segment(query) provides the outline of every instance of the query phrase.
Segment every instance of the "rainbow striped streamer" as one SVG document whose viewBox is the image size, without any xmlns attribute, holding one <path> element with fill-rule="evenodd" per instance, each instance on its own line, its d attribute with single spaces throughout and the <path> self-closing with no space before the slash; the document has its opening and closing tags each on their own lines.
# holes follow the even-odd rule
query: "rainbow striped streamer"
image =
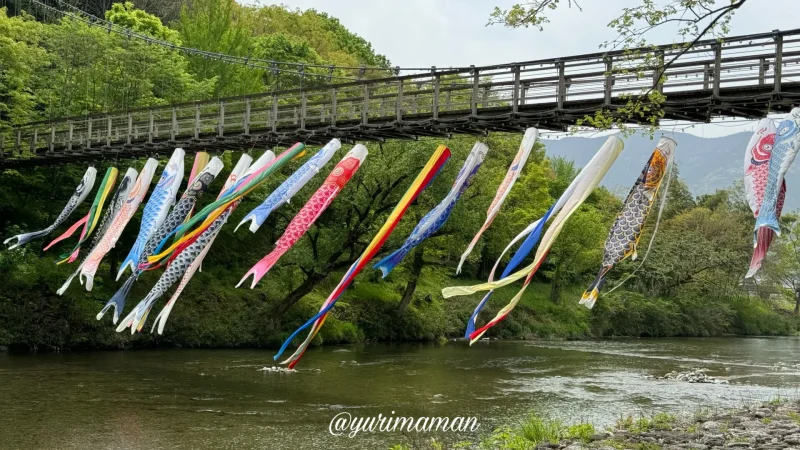
<svg viewBox="0 0 800 450">
<path fill-rule="evenodd" d="M 290 369 L 294 367 L 300 359 L 311 342 L 323 325 L 329 312 L 346 288 L 351 284 L 353 280 L 377 253 L 399 222 L 411 204 L 419 195 L 434 179 L 451 155 L 450 151 L 445 145 L 440 145 L 401 199 L 376 235 L 361 255 L 351 266 L 337 286 L 322 306 L 319 312 L 291 335 L 284 343 L 274 359 L 278 359 L 297 335 L 308 327 L 312 327 L 306 339 L 289 358 L 281 363 L 288 364 Z"/>
<path fill-rule="evenodd" d="M 44 252 L 55 244 L 70 237 L 82 224 L 84 226 L 79 238 L 79 241 L 72 250 L 68 253 L 60 255 L 61 260 L 56 263 L 61 264 L 68 261 L 73 262 L 77 257 L 81 246 L 89 237 L 94 230 L 99 220 L 104 205 L 109 193 L 113 189 L 119 171 L 114 167 L 109 167 L 105 174 L 92 205 L 87 215 L 82 218 L 74 224 L 64 233 L 49 243 L 44 249 Z"/>
<path fill-rule="evenodd" d="M 232 204 L 254 190 L 270 175 L 279 169 L 287 162 L 304 152 L 305 145 L 301 143 L 296 143 L 262 168 L 244 177 L 233 186 L 228 189 L 221 197 L 198 212 L 193 217 L 164 238 L 156 248 L 156 252 L 161 252 L 148 258 L 148 263 L 153 264 L 159 262 L 180 247 L 185 248 L 189 241 L 193 242 L 208 226 Z M 184 236 L 167 249 L 162 251 L 162 249 L 172 235 L 181 234 L 202 221 L 202 225 Z M 214 216 L 209 221 L 210 216 Z"/>
<path fill-rule="evenodd" d="M 522 269 L 497 281 L 485 283 L 473 286 L 451 287 L 443 289 L 442 293 L 445 298 L 463 295 L 469 295 L 482 291 L 490 291 L 510 284 L 520 279 L 525 278 L 524 284 L 520 290 L 504 308 L 500 310 L 494 318 L 484 326 L 470 334 L 470 344 L 474 343 L 489 329 L 504 319 L 514 308 L 521 298 L 532 278 L 549 252 L 557 237 L 565 225 L 567 219 L 575 212 L 601 181 L 624 147 L 623 141 L 615 136 L 611 136 L 581 172 L 582 175 L 563 204 L 563 209 L 554 217 L 553 222 L 544 235 L 537 250 L 533 263 Z M 547 214 L 540 223 L 546 222 Z"/>
</svg>

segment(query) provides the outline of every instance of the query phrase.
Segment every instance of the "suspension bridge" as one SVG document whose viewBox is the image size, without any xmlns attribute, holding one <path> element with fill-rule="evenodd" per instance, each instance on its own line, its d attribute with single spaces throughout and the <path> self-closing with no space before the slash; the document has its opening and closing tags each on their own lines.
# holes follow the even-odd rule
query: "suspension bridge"
<svg viewBox="0 0 800 450">
<path fill-rule="evenodd" d="M 667 98 L 663 105 L 664 119 L 707 123 L 714 117 L 762 118 L 769 113 L 787 112 L 800 101 L 800 29 L 701 41 L 687 50 L 680 43 L 630 52 L 614 51 L 491 66 L 450 69 L 431 68 L 429 72 L 197 102 L 47 120 L 14 127 L 10 143 L 0 135 L 0 169 L 87 160 L 171 153 L 176 146 L 191 151 L 251 150 L 255 147 L 285 146 L 297 141 L 320 145 L 335 137 L 347 142 L 474 134 L 479 135 L 494 131 L 516 132 L 530 126 L 563 131 L 580 119 L 603 109 L 614 115 L 631 97 L 657 90 Z"/>
</svg>

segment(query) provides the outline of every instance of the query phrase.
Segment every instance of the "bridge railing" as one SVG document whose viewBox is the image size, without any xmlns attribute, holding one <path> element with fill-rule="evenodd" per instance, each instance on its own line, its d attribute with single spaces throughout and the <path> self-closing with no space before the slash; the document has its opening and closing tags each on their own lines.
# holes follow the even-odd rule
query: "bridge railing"
<svg viewBox="0 0 800 450">
<path fill-rule="evenodd" d="M 717 99 L 726 88 L 756 87 L 780 94 L 782 84 L 800 82 L 800 29 L 701 42 L 687 50 L 679 45 L 655 47 L 633 52 L 617 51 L 561 58 L 455 70 L 436 70 L 429 73 L 363 81 L 304 90 L 291 90 L 169 106 L 162 106 L 36 122 L 15 128 L 12 143 L 0 142 L 0 156 L 53 156 L 116 150 L 145 149 L 156 144 L 214 140 L 234 136 L 251 137 L 270 133 L 296 136 L 323 130 L 329 133 L 351 129 L 359 139 L 370 139 L 370 127 L 393 124 L 402 138 L 403 125 L 416 124 L 414 135 L 423 135 L 429 131 L 426 125 L 467 118 L 479 121 L 502 114 L 514 117 L 525 114 L 575 112 L 620 104 L 623 96 L 656 90 L 669 96 L 696 91 Z M 664 62 L 672 64 L 664 71 Z"/>
</svg>

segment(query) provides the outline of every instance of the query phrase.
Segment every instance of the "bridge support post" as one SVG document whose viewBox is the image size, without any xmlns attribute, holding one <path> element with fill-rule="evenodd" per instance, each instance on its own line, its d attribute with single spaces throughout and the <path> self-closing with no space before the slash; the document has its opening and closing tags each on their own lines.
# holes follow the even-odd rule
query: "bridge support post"
<svg viewBox="0 0 800 450">
<path fill-rule="evenodd" d="M 194 129 L 194 139 L 199 139 L 200 125 L 200 107 L 198 103 L 195 103 L 195 108 Z"/>
<path fill-rule="evenodd" d="M 337 89 L 332 87 L 331 92 L 331 114 L 330 123 L 332 127 L 336 127 L 337 113 Z"/>
<path fill-rule="evenodd" d="M 133 118 L 131 113 L 128 113 L 128 121 L 127 136 L 126 141 L 129 146 L 132 142 L 133 124 Z M 70 142 L 71 140 L 71 135 L 70 137 Z"/>
<path fill-rule="evenodd" d="M 176 109 L 174 106 L 172 109 L 172 124 L 170 134 L 170 140 L 174 142 L 175 141 L 178 130 L 177 114 Z"/>
<path fill-rule="evenodd" d="M 368 125 L 369 103 L 369 88 L 367 83 L 364 83 L 363 88 L 363 94 L 362 117 L 362 125 Z"/>
<path fill-rule="evenodd" d="M 477 116 L 478 93 L 479 87 L 479 72 L 477 68 L 473 65 L 471 70 L 473 75 L 473 86 L 471 100 L 471 114 L 473 117 Z"/>
<path fill-rule="evenodd" d="M 218 137 L 223 137 L 224 135 L 225 112 L 225 106 L 224 102 L 220 102 L 219 105 L 218 131 Z"/>
<path fill-rule="evenodd" d="M 521 69 L 519 65 L 515 65 L 513 70 L 514 76 L 514 81 L 512 97 L 512 113 L 517 114 L 519 109 L 520 99 L 520 77 Z"/>
<path fill-rule="evenodd" d="M 250 125 L 251 105 L 251 101 L 248 97 L 245 100 L 245 112 L 243 118 L 243 132 L 246 136 L 250 134 Z"/>
<path fill-rule="evenodd" d="M 660 77 L 667 76 L 661 72 L 665 71 L 664 70 L 664 50 L 659 50 L 656 54 L 656 61 L 657 65 L 654 71 L 653 76 L 653 88 L 658 92 L 663 94 L 663 86 L 664 84 Z"/>
<path fill-rule="evenodd" d="M 21 129 L 17 129 L 16 135 L 15 146 L 14 150 L 19 154 L 20 153 L 21 135 Z"/>
<path fill-rule="evenodd" d="M 439 101 L 440 93 L 440 77 L 438 73 L 435 73 L 434 78 L 434 92 L 432 108 L 432 117 L 434 121 L 438 120 Z"/>
<path fill-rule="evenodd" d="M 85 145 L 87 149 L 91 149 L 92 137 L 92 128 L 93 122 L 90 116 L 88 119 L 87 117 L 87 130 L 86 143 Z"/>
<path fill-rule="evenodd" d="M 396 105 L 396 121 L 401 123 L 403 115 L 403 92 L 404 84 L 403 79 L 398 79 L 398 87 Z"/>
<path fill-rule="evenodd" d="M 301 92 L 301 100 L 300 123 L 300 129 L 305 130 L 306 119 L 307 111 L 307 96 L 305 92 Z"/>
<path fill-rule="evenodd" d="M 150 110 L 149 113 L 149 120 L 148 139 L 148 143 L 153 143 L 154 135 L 154 114 L 152 110 Z"/>
<path fill-rule="evenodd" d="M 604 57 L 605 67 L 604 99 L 605 106 L 610 106 L 612 98 L 612 93 L 614 81 L 612 72 L 613 70 L 613 61 L 611 56 Z"/>
<path fill-rule="evenodd" d="M 715 59 L 713 71 L 713 97 L 719 97 L 720 91 L 721 65 L 722 43 L 718 41 L 715 45 Z"/>
<path fill-rule="evenodd" d="M 38 128 L 34 128 L 34 132 L 32 137 L 31 140 L 30 149 L 32 154 L 36 154 L 36 149 L 38 142 Z"/>
<path fill-rule="evenodd" d="M 73 143 L 73 139 L 74 125 L 72 121 L 70 121 L 69 124 L 68 135 L 67 150 L 71 152 L 72 151 Z M 129 140 L 130 138 L 130 133 L 129 135 Z"/>
<path fill-rule="evenodd" d="M 270 117 L 271 128 L 272 133 L 277 131 L 277 126 L 278 104 L 278 99 L 277 94 L 273 94 L 272 109 L 272 113 Z"/>
<path fill-rule="evenodd" d="M 565 65 L 564 61 L 556 61 L 556 63 L 558 74 L 558 82 L 557 103 L 557 107 L 559 111 L 563 109 L 567 94 L 566 91 Z"/>
<path fill-rule="evenodd" d="M 783 37 L 780 33 L 775 36 L 775 53 L 774 76 L 774 93 L 779 93 L 781 92 L 783 57 Z"/>
<path fill-rule="evenodd" d="M 106 147 L 110 147 L 111 142 L 112 126 L 112 119 L 110 115 L 108 115 L 107 118 L 107 126 Z M 51 140 L 50 151 L 52 152 L 53 150 L 52 145 L 52 138 Z M 54 128 L 53 130 L 53 134 L 54 132 Z"/>
</svg>

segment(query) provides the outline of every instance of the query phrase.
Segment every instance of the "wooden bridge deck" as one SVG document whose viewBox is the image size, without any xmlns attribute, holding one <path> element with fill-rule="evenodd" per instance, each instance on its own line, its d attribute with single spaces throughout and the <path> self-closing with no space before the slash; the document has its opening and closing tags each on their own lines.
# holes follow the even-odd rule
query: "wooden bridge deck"
<svg viewBox="0 0 800 450">
<path fill-rule="evenodd" d="M 581 118 L 602 109 L 613 111 L 626 104 L 626 96 L 637 95 L 651 88 L 666 95 L 665 119 L 707 122 L 718 115 L 760 119 L 770 112 L 785 112 L 800 102 L 800 29 L 728 38 L 724 42 L 704 41 L 682 55 L 664 72 L 663 65 L 681 52 L 679 44 L 649 50 L 658 62 L 638 74 L 628 73 L 623 68 L 640 66 L 645 59 L 618 51 L 466 69 L 437 69 L 426 73 L 191 103 L 43 121 L 15 127 L 11 143 L 0 140 L 0 168 L 50 164 L 59 162 L 168 153 L 178 146 L 190 151 L 250 150 L 254 147 L 283 146 L 298 141 L 319 145 L 334 137 L 350 142 L 485 133 L 492 131 L 519 131 L 530 126 L 562 131 Z"/>
</svg>

